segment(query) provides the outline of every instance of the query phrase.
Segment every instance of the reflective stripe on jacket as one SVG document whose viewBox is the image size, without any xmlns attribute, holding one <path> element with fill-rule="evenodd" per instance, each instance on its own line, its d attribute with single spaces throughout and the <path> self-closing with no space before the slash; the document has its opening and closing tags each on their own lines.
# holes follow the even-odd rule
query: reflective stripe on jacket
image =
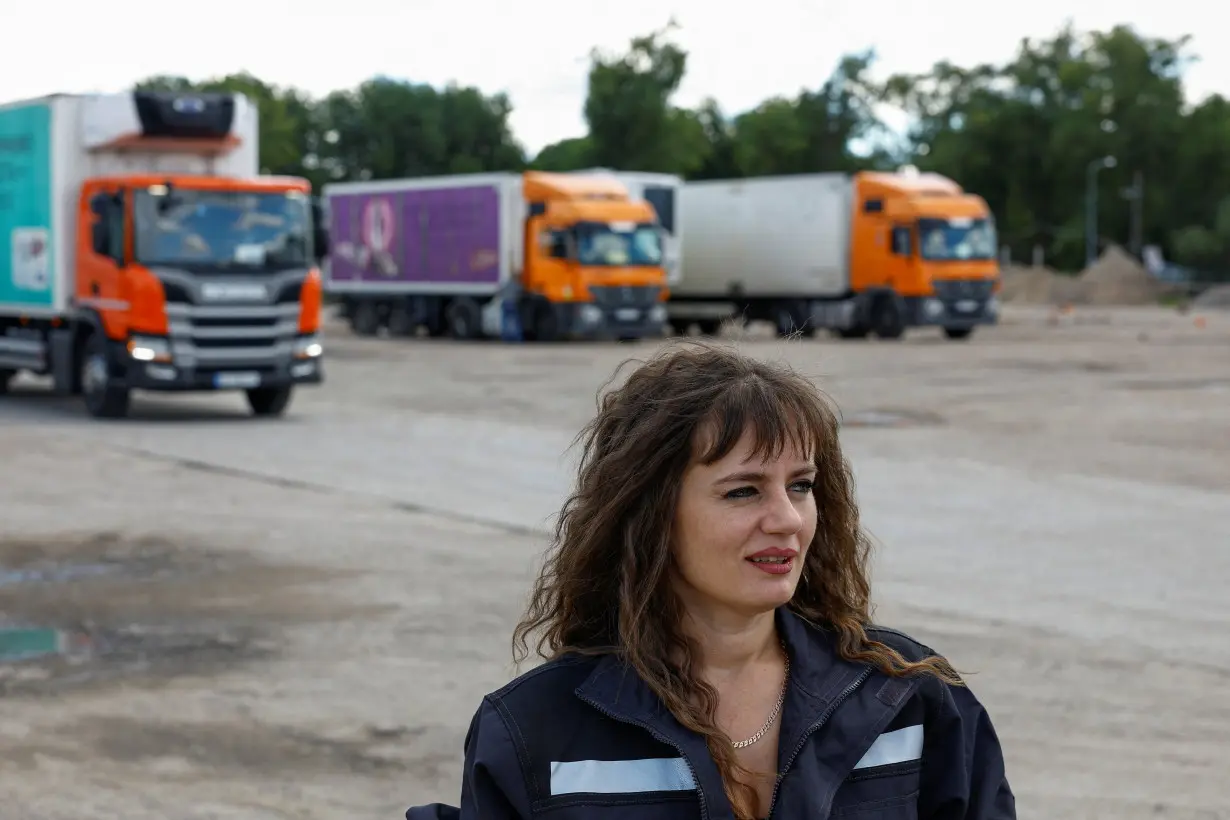
<svg viewBox="0 0 1230 820">
<path fill-rule="evenodd" d="M 467 731 L 460 808 L 438 803 L 410 808 L 406 820 L 524 820 L 541 817 L 556 820 L 735 820 L 718 772 L 702 738 L 681 726 L 635 672 L 614 657 L 588 658 L 571 656 L 542 664 L 485 698 Z M 770 820 L 820 820 L 840 817 L 867 820 L 1016 820 L 1015 806 L 998 738 L 987 713 L 968 687 L 948 685 L 932 677 L 890 678 L 869 665 L 844 661 L 835 654 L 830 636 L 782 607 L 776 617 L 791 658 L 791 680 L 781 717 L 777 783 Z M 876 627 L 869 635 L 916 661 L 936 653 L 900 632 Z"/>
</svg>

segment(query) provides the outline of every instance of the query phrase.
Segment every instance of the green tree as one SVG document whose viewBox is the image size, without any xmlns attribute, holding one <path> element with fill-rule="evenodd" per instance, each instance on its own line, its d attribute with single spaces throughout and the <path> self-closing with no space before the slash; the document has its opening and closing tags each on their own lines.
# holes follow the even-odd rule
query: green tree
<svg viewBox="0 0 1230 820">
<path fill-rule="evenodd" d="M 636 170 L 685 174 L 703 165 L 703 153 L 707 146 L 702 125 L 696 115 L 673 106 L 670 101 L 685 75 L 687 53 L 665 38 L 676 26 L 673 20 L 666 28 L 643 37 L 634 38 L 627 53 L 619 56 L 605 56 L 593 51 L 588 79 L 588 93 L 584 109 L 594 164 L 619 170 Z"/>
</svg>

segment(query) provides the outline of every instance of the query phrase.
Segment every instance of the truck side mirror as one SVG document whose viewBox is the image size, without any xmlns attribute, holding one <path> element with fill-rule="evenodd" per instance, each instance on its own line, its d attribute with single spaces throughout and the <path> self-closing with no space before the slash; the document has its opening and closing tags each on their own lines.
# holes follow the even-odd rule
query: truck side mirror
<svg viewBox="0 0 1230 820">
<path fill-rule="evenodd" d="M 321 262 L 329 252 L 329 228 L 326 221 L 323 207 L 318 198 L 313 198 L 311 202 L 311 209 L 314 255 L 317 262 Z"/>
</svg>

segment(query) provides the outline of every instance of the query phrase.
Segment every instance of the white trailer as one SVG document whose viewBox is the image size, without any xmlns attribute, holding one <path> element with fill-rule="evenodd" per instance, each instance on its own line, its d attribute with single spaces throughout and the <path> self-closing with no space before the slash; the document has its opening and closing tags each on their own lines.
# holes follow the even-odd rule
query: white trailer
<svg viewBox="0 0 1230 820">
<path fill-rule="evenodd" d="M 874 333 L 883 338 L 899 338 L 907 326 L 940 325 L 951 338 L 966 338 L 976 324 L 994 323 L 997 313 L 992 295 L 997 269 L 994 253 L 994 220 L 984 200 L 966 193 L 954 182 L 935 175 L 862 172 L 852 175 L 832 173 L 686 182 L 680 194 L 680 227 L 687 240 L 683 248 L 681 280 L 670 289 L 669 322 L 678 333 L 696 323 L 703 333 L 716 333 L 722 321 L 771 321 L 783 336 L 799 330 L 808 336 L 823 328 L 851 338 Z"/>
</svg>

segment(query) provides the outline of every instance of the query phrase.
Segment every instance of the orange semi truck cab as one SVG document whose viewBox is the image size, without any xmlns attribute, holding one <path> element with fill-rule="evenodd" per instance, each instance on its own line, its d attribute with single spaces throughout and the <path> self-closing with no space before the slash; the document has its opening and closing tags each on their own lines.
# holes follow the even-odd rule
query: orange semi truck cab
<svg viewBox="0 0 1230 820">
<path fill-rule="evenodd" d="M 854 203 L 850 258 L 851 290 L 857 294 L 888 290 L 896 294 L 900 319 L 888 319 L 888 335 L 893 335 L 894 326 L 940 325 L 950 338 L 966 338 L 977 324 L 992 324 L 998 319 L 998 304 L 994 297 L 998 282 L 997 235 L 993 216 L 983 197 L 966 193 L 957 182 L 936 174 L 860 172 L 854 176 Z M 866 322 L 853 329 L 851 336 L 883 328 L 884 320 L 867 312 Z"/>
<path fill-rule="evenodd" d="M 322 382 L 320 338 L 321 289 L 309 183 L 303 179 L 258 176 L 257 111 L 244 95 L 131 92 L 105 95 L 61 95 L 0 107 L 0 147 L 0 164 L 10 168 L 0 175 L 0 263 L 12 269 L 0 277 L 0 388 L 20 370 L 51 376 L 57 392 L 80 394 L 92 416 L 125 416 L 132 390 L 169 391 L 243 390 L 255 415 L 279 415 L 287 408 L 294 386 Z"/>
<path fill-rule="evenodd" d="M 373 336 L 384 327 L 394 336 L 410 336 L 423 326 L 430 335 L 467 339 L 503 337 L 545 341 L 570 338 L 638 338 L 660 335 L 665 326 L 666 272 L 663 263 L 663 231 L 652 205 L 631 197 L 623 184 L 602 176 L 526 172 L 483 174 L 328 184 L 324 187 L 330 250 L 325 270 L 325 290 L 338 299 L 356 334 Z"/>
</svg>

